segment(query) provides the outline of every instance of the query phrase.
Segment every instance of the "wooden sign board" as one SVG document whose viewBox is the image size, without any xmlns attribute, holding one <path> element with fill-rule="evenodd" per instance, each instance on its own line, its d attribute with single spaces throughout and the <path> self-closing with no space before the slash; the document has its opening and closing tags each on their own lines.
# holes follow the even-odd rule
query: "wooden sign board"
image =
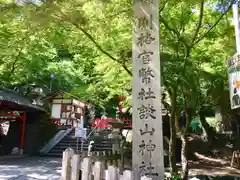
<svg viewBox="0 0 240 180">
<path fill-rule="evenodd" d="M 162 123 L 161 102 L 160 64 L 159 27 L 159 19 L 158 0 L 133 0 L 134 17 L 132 46 L 133 44 L 133 123 L 133 172 L 134 180 L 140 180 L 141 177 L 146 176 L 151 178 L 154 180 L 164 180 L 164 166 L 163 159 L 164 155 L 163 148 Z"/>
<path fill-rule="evenodd" d="M 85 128 L 75 128 L 75 137 L 82 138 L 86 138 L 87 136 L 87 129 Z"/>
</svg>

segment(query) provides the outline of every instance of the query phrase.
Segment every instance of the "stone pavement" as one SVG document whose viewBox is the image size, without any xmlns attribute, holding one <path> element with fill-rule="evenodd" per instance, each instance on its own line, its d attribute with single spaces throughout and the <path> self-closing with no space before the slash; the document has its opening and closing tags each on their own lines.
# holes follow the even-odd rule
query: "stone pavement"
<svg viewBox="0 0 240 180">
<path fill-rule="evenodd" d="M 36 157 L 26 157 L 24 158 L 13 159 L 1 160 L 0 158 L 0 180 L 60 180 L 61 166 L 61 158 Z"/>
</svg>

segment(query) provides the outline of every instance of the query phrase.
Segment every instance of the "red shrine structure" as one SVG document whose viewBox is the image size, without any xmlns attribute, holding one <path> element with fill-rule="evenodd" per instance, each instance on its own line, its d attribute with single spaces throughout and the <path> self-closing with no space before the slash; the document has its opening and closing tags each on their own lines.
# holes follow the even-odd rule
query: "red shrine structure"
<svg viewBox="0 0 240 180">
<path fill-rule="evenodd" d="M 0 91 L 0 125 L 4 124 L 6 122 L 10 122 L 9 125 L 12 122 L 20 122 L 20 134 L 17 133 L 17 137 L 10 138 L 12 139 L 10 140 L 20 139 L 17 144 L 12 144 L 11 150 L 14 146 L 15 147 L 19 148 L 21 154 L 23 153 L 25 144 L 26 126 L 27 121 L 29 120 L 27 116 L 29 112 L 36 112 L 40 113 L 44 112 L 44 109 L 36 105 L 33 105 L 31 101 L 25 97 L 18 94 L 14 91 L 5 88 L 1 88 Z M 0 147 L 4 149 L 7 145 L 0 141 L 1 146 Z M 9 147 L 9 144 L 11 144 L 11 142 L 7 142 Z M 2 139 L 2 135 L 4 134 L 1 134 L 1 141 Z"/>
<path fill-rule="evenodd" d="M 109 123 L 114 120 L 116 119 L 114 118 L 97 118 L 93 120 L 92 123 L 92 128 L 101 129 L 106 129 L 111 127 L 113 126 Z M 123 130 L 124 129 L 132 129 L 132 120 L 126 119 L 120 119 L 124 124 Z"/>
<path fill-rule="evenodd" d="M 67 93 L 63 92 L 59 92 L 46 97 L 42 99 L 44 102 L 49 104 L 49 106 L 51 113 L 51 120 L 58 126 L 63 127 L 61 128 L 67 127 L 76 128 L 76 127 L 80 128 L 87 127 L 89 124 L 92 128 L 101 129 L 106 129 L 112 126 L 108 123 L 116 118 L 111 117 L 105 118 L 100 118 L 90 119 L 89 122 L 85 122 L 84 117 L 85 112 L 89 107 L 89 103 L 85 101 L 75 97 Z M 126 118 L 120 119 L 121 120 L 122 120 L 124 124 L 125 124 L 124 129 L 131 129 L 132 127 L 132 121 Z M 118 108 L 118 110 L 120 114 L 124 113 L 122 105 L 120 104 Z M 125 97 L 121 96 L 118 97 L 119 102 L 125 100 Z"/>
<path fill-rule="evenodd" d="M 20 143 L 19 145 L 20 153 L 23 154 L 24 147 L 24 143 L 26 123 L 26 112 L 24 111 L 16 111 L 16 110 L 14 107 L 15 111 L 12 111 L 12 108 L 7 108 L 6 110 L 6 105 L 9 103 L 2 103 L 0 100 L 0 106 L 1 110 L 3 105 L 5 109 L 0 114 L 0 123 L 2 123 L 8 121 L 21 121 L 21 126 Z"/>
<path fill-rule="evenodd" d="M 42 99 L 43 101 L 48 103 L 49 105 L 50 110 L 51 114 L 51 119 L 57 126 L 66 127 L 83 128 L 84 126 L 84 112 L 88 105 L 88 103 L 82 100 L 80 100 L 74 97 L 73 96 L 63 92 L 59 92 L 61 93 L 55 93 Z"/>
</svg>

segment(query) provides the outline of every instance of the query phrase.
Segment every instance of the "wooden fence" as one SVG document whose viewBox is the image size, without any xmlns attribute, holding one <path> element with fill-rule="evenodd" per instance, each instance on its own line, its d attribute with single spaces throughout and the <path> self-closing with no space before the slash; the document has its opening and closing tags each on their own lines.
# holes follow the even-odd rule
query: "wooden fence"
<svg viewBox="0 0 240 180">
<path fill-rule="evenodd" d="M 74 150 L 70 148 L 68 148 L 63 152 L 62 165 L 61 180 L 133 180 L 132 176 L 132 172 L 129 170 L 125 170 L 121 175 L 119 169 L 116 165 L 109 165 L 105 168 L 103 162 L 99 161 L 97 161 L 93 162 L 93 158 L 91 157 L 82 157 L 78 154 L 75 154 Z M 146 177 L 142 177 L 141 180 L 151 180 L 151 178 Z"/>
</svg>

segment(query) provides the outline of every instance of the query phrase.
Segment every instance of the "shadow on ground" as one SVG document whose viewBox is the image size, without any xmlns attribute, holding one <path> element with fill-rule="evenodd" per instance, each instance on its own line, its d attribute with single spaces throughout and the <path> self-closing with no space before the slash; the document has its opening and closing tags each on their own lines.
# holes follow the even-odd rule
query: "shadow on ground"
<svg viewBox="0 0 240 180">
<path fill-rule="evenodd" d="M 59 158 L 34 157 L 27 157 L 25 158 L 19 159 L 15 159 L 0 161 L 0 180 L 32 180 L 36 179 L 41 180 L 50 180 L 48 179 L 54 180 L 58 180 L 60 179 L 61 167 L 61 159 Z"/>
<path fill-rule="evenodd" d="M 217 158 L 208 157 L 204 155 L 196 153 L 196 160 L 194 161 L 189 161 L 190 172 L 192 176 L 196 178 L 196 180 L 198 179 L 203 180 L 240 180 L 240 171 L 238 168 L 234 168 L 230 167 L 230 158 L 224 158 L 226 159 L 221 158 L 215 159 Z"/>
</svg>

